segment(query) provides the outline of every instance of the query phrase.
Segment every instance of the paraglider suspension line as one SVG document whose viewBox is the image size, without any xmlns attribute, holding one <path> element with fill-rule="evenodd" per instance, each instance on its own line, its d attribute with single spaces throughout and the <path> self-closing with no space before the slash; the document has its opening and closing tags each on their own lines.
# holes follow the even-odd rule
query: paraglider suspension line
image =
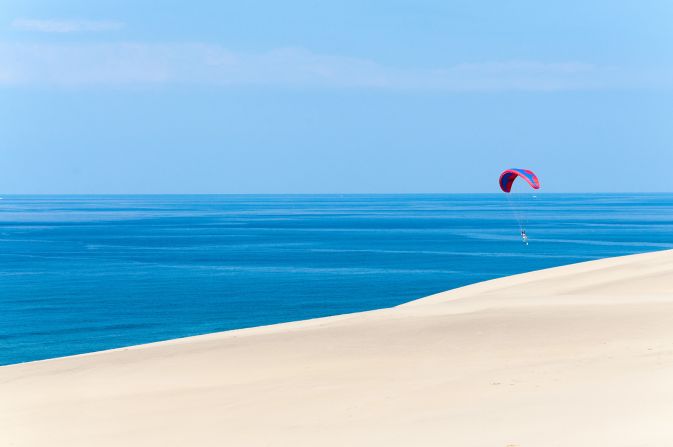
<svg viewBox="0 0 673 447">
<path fill-rule="evenodd" d="M 523 215 L 513 202 L 513 200 L 511 197 L 511 192 L 506 194 L 508 204 L 519 226 L 519 228 L 522 233 L 525 232 L 526 228 L 527 221 Z"/>
</svg>

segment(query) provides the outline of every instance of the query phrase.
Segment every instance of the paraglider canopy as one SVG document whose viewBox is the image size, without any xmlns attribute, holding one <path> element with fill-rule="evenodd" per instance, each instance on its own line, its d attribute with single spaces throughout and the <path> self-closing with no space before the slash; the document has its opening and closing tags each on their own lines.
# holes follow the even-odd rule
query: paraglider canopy
<svg viewBox="0 0 673 447">
<path fill-rule="evenodd" d="M 499 184 L 502 191 L 506 193 L 510 193 L 514 181 L 519 177 L 523 178 L 531 187 L 535 189 L 540 189 L 540 184 L 538 178 L 535 173 L 529 170 L 525 169 L 507 169 L 500 174 Z"/>
</svg>

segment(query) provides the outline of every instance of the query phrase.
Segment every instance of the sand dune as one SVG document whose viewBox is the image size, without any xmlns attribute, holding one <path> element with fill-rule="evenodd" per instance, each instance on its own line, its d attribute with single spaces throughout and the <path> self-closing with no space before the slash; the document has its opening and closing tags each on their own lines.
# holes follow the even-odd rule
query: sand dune
<svg viewBox="0 0 673 447">
<path fill-rule="evenodd" d="M 673 446 L 673 252 L 669 251 L 591 262 L 498 279 L 439 294 L 390 309 L 188 338 L 129 348 L 0 368 L 0 446 L 343 446 L 613 446 Z"/>
</svg>

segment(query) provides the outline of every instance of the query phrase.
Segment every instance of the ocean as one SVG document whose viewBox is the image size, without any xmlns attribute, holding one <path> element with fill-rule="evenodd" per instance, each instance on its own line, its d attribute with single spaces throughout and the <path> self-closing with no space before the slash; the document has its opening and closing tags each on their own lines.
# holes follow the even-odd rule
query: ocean
<svg viewBox="0 0 673 447">
<path fill-rule="evenodd" d="M 206 333 L 387 307 L 475 282 L 533 270 L 607 257 L 673 248 L 673 194 L 543 194 L 527 196 L 512 209 L 502 194 L 456 195 L 268 195 L 122 196 L 5 196 L 0 202 L 0 365 L 56 357 Z M 516 217 L 525 219 L 530 245 L 522 244 Z"/>
</svg>

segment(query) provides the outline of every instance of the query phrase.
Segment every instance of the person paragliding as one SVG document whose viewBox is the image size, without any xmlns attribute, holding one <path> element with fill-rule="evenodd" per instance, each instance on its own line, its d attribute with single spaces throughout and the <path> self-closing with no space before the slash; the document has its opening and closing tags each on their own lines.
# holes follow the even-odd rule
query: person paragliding
<svg viewBox="0 0 673 447">
<path fill-rule="evenodd" d="M 499 180 L 499 184 L 502 191 L 507 194 L 508 200 L 520 227 L 520 233 L 524 244 L 528 246 L 528 238 L 525 227 L 526 223 L 522 217 L 514 208 L 510 200 L 509 200 L 513 184 L 518 178 L 522 178 L 529 186 L 536 190 L 540 188 L 540 183 L 536 174 L 530 170 L 524 169 L 507 169 L 501 173 Z"/>
</svg>

